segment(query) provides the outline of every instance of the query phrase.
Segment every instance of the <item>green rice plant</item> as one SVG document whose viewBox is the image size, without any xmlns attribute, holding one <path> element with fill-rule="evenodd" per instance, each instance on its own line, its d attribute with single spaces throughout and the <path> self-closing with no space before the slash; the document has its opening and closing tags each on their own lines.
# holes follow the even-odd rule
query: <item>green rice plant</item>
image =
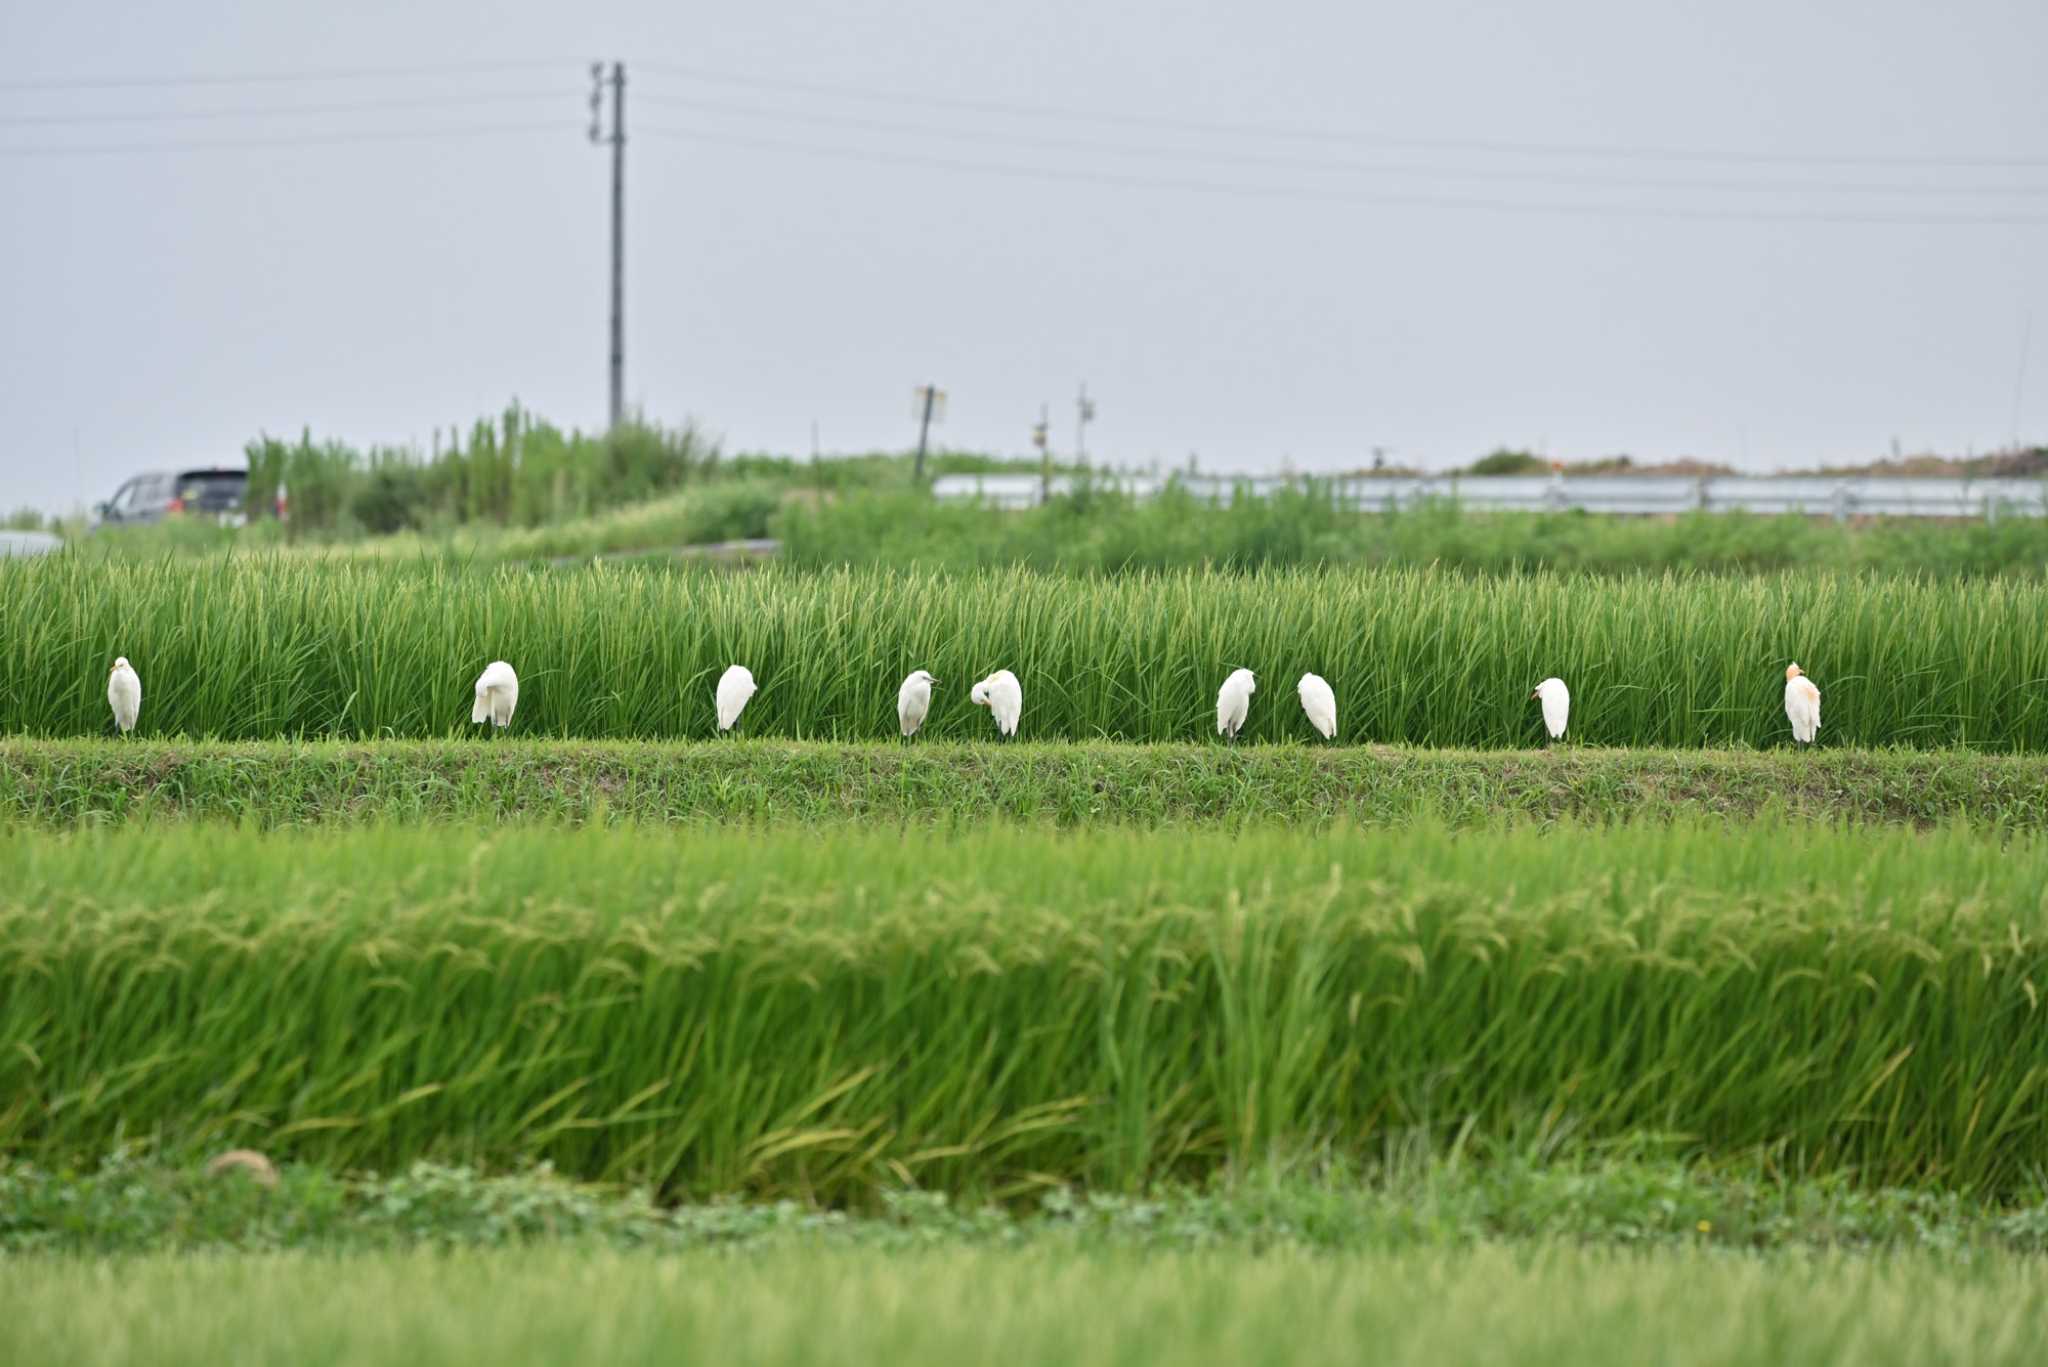
<svg viewBox="0 0 2048 1367">
<path fill-rule="evenodd" d="M 1451 832 L 1429 823 L 1378 831 L 969 832 L 414 827 L 274 835 L 206 825 L 0 836 L 0 1151 L 53 1167 L 90 1161 L 126 1138 L 190 1150 L 248 1144 L 287 1160 L 388 1171 L 420 1157 L 508 1168 L 543 1159 L 569 1174 L 668 1191 L 858 1201 L 894 1185 L 1015 1197 L 1061 1183 L 1132 1191 L 1321 1152 L 1360 1162 L 1398 1144 L 1454 1152 L 1477 1139 L 1555 1156 L 1647 1142 L 1680 1157 L 1879 1185 L 1943 1185 L 1999 1201 L 2032 1190 L 2047 1162 L 2048 837 L 1801 826 L 1762 822 Z"/>
<path fill-rule="evenodd" d="M 712 684 L 729 663 L 747 663 L 762 685 L 742 721 L 743 734 L 852 739 L 893 737 L 897 683 L 920 666 L 942 680 L 920 740 L 991 737 L 988 714 L 967 701 L 968 684 L 1001 666 L 1023 680 L 1025 738 L 1214 739 L 1214 693 L 1231 668 L 1251 667 L 1261 680 L 1244 740 L 1306 740 L 1293 683 L 1312 670 L 1336 687 L 1341 740 L 1491 748 L 1536 746 L 1544 738 L 1529 689 L 1553 673 L 1573 688 L 1572 743 L 1678 747 L 1792 744 L 1782 710 L 1783 667 L 1797 659 L 1825 693 L 1822 746 L 2048 750 L 2048 586 L 2003 581 L 1963 584 L 1838 576 L 1472 579 L 1428 570 L 1228 575 L 1189 571 L 1093 580 L 1015 572 L 679 572 L 598 564 L 583 570 L 468 570 L 445 564 L 326 564 L 286 558 L 108 563 L 58 555 L 0 565 L 0 732 L 90 736 L 109 728 L 103 680 L 117 653 L 134 661 L 146 690 L 140 735 L 445 736 L 466 728 L 472 680 L 490 659 L 511 660 L 523 680 L 516 731 L 567 738 L 712 736 Z"/>
<path fill-rule="evenodd" d="M 1362 1359 L 1408 1367 L 1494 1362 L 1582 1367 L 1737 1367 L 1776 1362 L 1891 1367 L 1944 1363 L 2021 1367 L 2037 1362 L 2048 1324 L 2041 1258 L 2005 1255 L 1964 1259 L 1930 1252 L 1879 1259 L 1836 1254 L 1736 1258 L 1711 1249 L 1647 1253 L 1489 1245 L 1471 1249 L 1335 1256 L 1237 1249 L 1161 1254 L 939 1247 L 894 1252 L 794 1246 L 741 1257 L 717 1246 L 672 1256 L 575 1248 L 489 1252 L 17 1260 L 0 1286 L 0 1354 L 15 1362 L 148 1367 L 213 1367 L 221 1362 L 410 1363 L 444 1367 L 594 1360 L 630 1367 L 690 1359 L 774 1366 L 1000 1362 L 1024 1367 L 1149 1367 L 1160 1362 L 1231 1367 L 1348 1367 Z"/>
</svg>

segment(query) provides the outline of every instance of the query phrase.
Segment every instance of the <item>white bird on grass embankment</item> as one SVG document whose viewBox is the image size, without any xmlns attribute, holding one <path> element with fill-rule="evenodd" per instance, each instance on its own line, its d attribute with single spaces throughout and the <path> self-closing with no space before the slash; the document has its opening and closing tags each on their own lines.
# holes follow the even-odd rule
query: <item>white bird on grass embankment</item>
<svg viewBox="0 0 2048 1367">
<path fill-rule="evenodd" d="M 1326 680 L 1314 673 L 1303 674 L 1297 687 L 1302 707 L 1313 727 L 1327 740 L 1334 739 L 1337 728 L 1337 712 L 1334 691 Z"/>
<path fill-rule="evenodd" d="M 1014 673 L 1005 669 L 997 671 L 974 685 L 970 691 L 970 700 L 975 704 L 989 707 L 1000 734 L 1014 738 L 1021 715 L 1022 701 L 1021 685 Z"/>
<path fill-rule="evenodd" d="M 519 686 L 517 677 L 512 667 L 504 661 L 494 661 L 487 666 L 475 683 L 472 722 L 480 724 L 489 721 L 500 729 L 510 725 L 517 703 Z"/>
<path fill-rule="evenodd" d="M 758 689 L 749 668 L 735 664 L 728 668 L 720 678 L 715 693 L 719 732 L 729 731 L 734 727 L 747 703 Z"/>
<path fill-rule="evenodd" d="M 1251 670 L 1241 668 L 1232 672 L 1226 679 L 1217 696 L 1217 732 L 1234 741 L 1245 722 L 1251 698 L 1256 690 L 1255 676 Z"/>
<path fill-rule="evenodd" d="M 1820 691 L 1804 673 L 1796 661 L 1786 669 L 1785 709 L 1796 740 L 1801 743 L 1813 743 L 1820 725 Z"/>
<path fill-rule="evenodd" d="M 1530 696 L 1541 700 L 1541 712 L 1546 729 L 1553 739 L 1562 739 L 1567 726 L 1570 701 L 1569 691 L 1561 679 L 1552 676 L 1539 683 Z"/>
<path fill-rule="evenodd" d="M 137 724 L 142 697 L 140 678 L 125 657 L 118 657 L 110 670 L 107 695 L 119 732 L 125 735 Z"/>
<path fill-rule="evenodd" d="M 901 733 L 906 738 L 913 736 L 921 726 L 929 710 L 932 686 L 940 682 L 927 671 L 917 670 L 905 678 L 899 689 L 897 708 Z"/>
</svg>

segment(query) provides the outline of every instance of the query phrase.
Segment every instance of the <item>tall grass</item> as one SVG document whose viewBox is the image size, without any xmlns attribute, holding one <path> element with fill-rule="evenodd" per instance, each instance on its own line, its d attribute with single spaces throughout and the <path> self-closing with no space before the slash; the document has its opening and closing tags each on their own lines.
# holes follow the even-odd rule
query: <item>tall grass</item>
<svg viewBox="0 0 2048 1367">
<path fill-rule="evenodd" d="M 515 403 L 496 421 L 477 421 L 466 437 L 452 431 L 447 445 L 427 454 L 401 448 L 356 448 L 335 440 L 316 442 L 307 432 L 295 443 L 264 435 L 248 444 L 248 513 L 258 522 L 271 517 L 280 488 L 289 496 L 285 532 L 292 537 L 388 533 L 472 523 L 531 528 L 661 496 L 716 472 L 717 448 L 693 426 L 671 429 L 632 422 L 604 435 L 565 432 L 528 414 Z"/>
<path fill-rule="evenodd" d="M 436 736 L 465 728 L 473 678 L 492 658 L 511 660 L 523 680 L 516 729 L 561 737 L 710 736 L 712 684 L 730 663 L 747 663 L 762 684 L 741 725 L 748 734 L 879 739 L 895 734 L 894 694 L 903 675 L 922 666 L 941 679 L 923 738 L 986 738 L 989 718 L 966 699 L 968 684 L 1001 666 L 1023 680 L 1023 736 L 1157 740 L 1213 736 L 1214 692 L 1232 667 L 1252 667 L 1261 679 L 1245 738 L 1264 742 L 1308 737 L 1292 687 L 1309 670 L 1335 685 L 1342 740 L 1481 747 L 1532 746 L 1543 738 L 1530 687 L 1554 673 L 1573 688 L 1572 740 L 1630 746 L 1789 745 L 1782 709 L 1783 667 L 1797 659 L 1826 696 L 1821 744 L 2048 750 L 2048 587 L 2002 581 L 1968 585 L 1853 577 L 1571 579 L 1540 576 L 1474 580 L 1432 571 L 1227 575 L 1185 572 L 1095 581 L 1022 573 L 771 572 L 738 576 L 597 566 L 583 571 L 467 571 L 442 564 L 329 564 L 277 559 L 120 564 L 57 556 L 0 565 L 0 731 L 90 735 L 109 728 L 103 681 L 115 655 L 131 658 L 145 683 L 141 731 L 258 739 L 281 735 Z"/>
<path fill-rule="evenodd" d="M 855 1199 L 891 1183 L 1006 1194 L 1060 1181 L 1128 1188 L 1321 1151 L 1363 1158 L 1394 1142 L 1453 1147 L 1476 1136 L 1557 1153 L 1649 1138 L 1682 1157 L 1765 1159 L 1776 1171 L 2014 1195 L 2048 1166 L 2048 1043 L 2039 995 L 2048 978 L 2048 840 L 1764 824 L 1452 833 L 1431 827 L 1330 835 L 993 831 L 945 840 L 925 832 L 410 830 L 276 836 L 206 827 L 0 838 L 0 1148 L 49 1166 L 86 1159 L 127 1136 L 184 1144 L 250 1143 L 293 1159 L 385 1170 L 422 1156 L 505 1164 L 545 1158 L 570 1173 L 674 1190 Z"/>
</svg>

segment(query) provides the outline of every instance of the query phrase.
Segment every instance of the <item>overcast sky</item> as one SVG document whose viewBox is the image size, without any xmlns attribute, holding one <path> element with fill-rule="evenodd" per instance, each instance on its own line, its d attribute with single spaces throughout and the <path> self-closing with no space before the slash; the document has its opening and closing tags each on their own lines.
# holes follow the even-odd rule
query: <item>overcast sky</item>
<svg viewBox="0 0 2048 1367">
<path fill-rule="evenodd" d="M 1043 400 L 1059 450 L 1071 448 L 1076 383 L 1100 398 L 1089 447 L 1104 458 L 1234 469 L 1356 467 L 1379 445 L 1396 461 L 1442 467 L 1509 443 L 1564 456 L 1706 457 L 1764 469 L 1917 450 L 1982 451 L 2048 430 L 2048 4 L 2006 1 L 1558 0 L 1546 4 L 1172 3 L 755 0 L 740 4 L 358 1 L 344 6 L 0 2 L 0 503 L 62 508 L 103 496 L 129 471 L 238 459 L 259 431 L 427 446 L 434 430 L 520 402 L 565 426 L 604 419 L 609 158 L 584 139 L 590 59 L 628 63 L 627 393 L 652 418 L 697 419 L 736 449 L 847 450 L 908 444 L 912 386 L 930 377 L 949 391 L 945 444 L 1022 451 Z M 398 68 L 430 74 L 257 80 Z"/>
</svg>

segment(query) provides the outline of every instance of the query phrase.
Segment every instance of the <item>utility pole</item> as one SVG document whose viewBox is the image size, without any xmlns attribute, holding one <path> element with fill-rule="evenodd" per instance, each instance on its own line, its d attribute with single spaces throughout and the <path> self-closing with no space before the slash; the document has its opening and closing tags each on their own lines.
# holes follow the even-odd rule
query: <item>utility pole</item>
<svg viewBox="0 0 2048 1367">
<path fill-rule="evenodd" d="M 609 419 L 612 430 L 618 428 L 623 416 L 623 239 L 624 99 L 625 78 L 623 64 L 614 61 L 608 81 L 602 63 L 592 63 L 591 120 L 589 135 L 593 145 L 609 141 L 612 151 L 610 321 L 609 368 Z M 603 87 L 609 83 L 612 97 L 612 127 L 608 140 L 602 134 L 600 118 Z"/>
<path fill-rule="evenodd" d="M 934 385 L 928 384 L 914 390 L 914 410 L 920 415 L 920 434 L 915 460 L 914 481 L 921 486 L 924 480 L 929 430 L 936 416 L 942 420 L 945 394 Z"/>
<path fill-rule="evenodd" d="M 1085 382 L 1080 383 L 1077 401 L 1077 417 L 1075 459 L 1076 464 L 1086 469 L 1087 461 L 1085 442 L 1085 428 L 1096 416 L 1095 403 L 1087 396 Z"/>
</svg>

